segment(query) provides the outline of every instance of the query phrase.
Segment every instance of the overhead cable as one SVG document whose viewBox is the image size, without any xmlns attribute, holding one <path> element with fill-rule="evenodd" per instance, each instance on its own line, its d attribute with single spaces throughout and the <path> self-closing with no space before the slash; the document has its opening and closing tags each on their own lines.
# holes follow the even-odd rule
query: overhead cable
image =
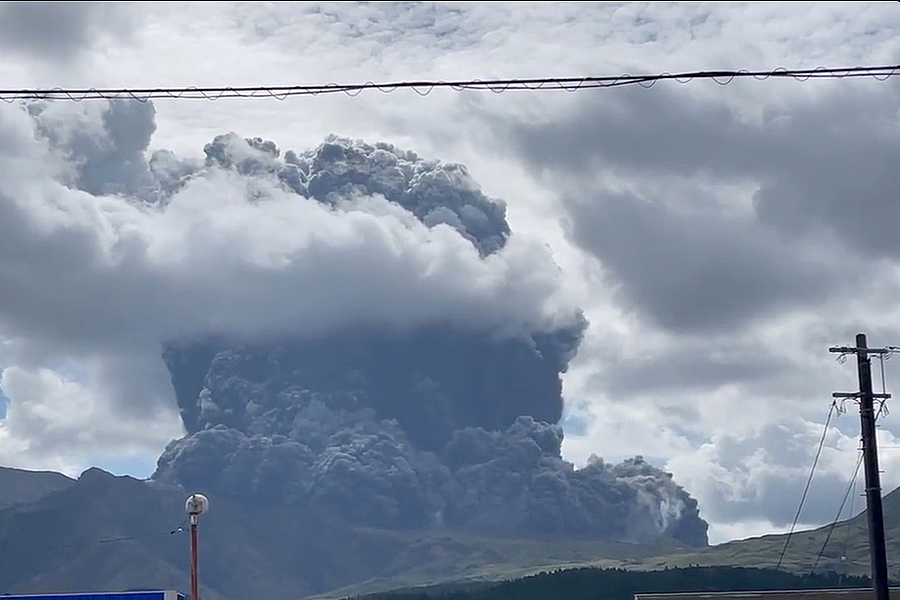
<svg viewBox="0 0 900 600">
<path fill-rule="evenodd" d="M 781 565 L 797 524 L 807 497 L 813 477 L 815 473 L 819 459 L 821 455 L 827 435 L 829 426 L 832 418 L 837 408 L 837 404 L 832 401 L 823 430 L 806 483 L 803 490 L 793 521 L 781 551 L 775 568 L 778 569 Z"/>
<path fill-rule="evenodd" d="M 0 88 L 0 100 L 8 103 L 24 100 L 51 100 L 80 101 L 96 99 L 131 99 L 141 101 L 160 99 L 193 99 L 216 100 L 230 98 L 270 98 L 281 100 L 295 96 L 313 96 L 342 93 L 352 97 L 370 89 L 387 93 L 408 88 L 423 97 L 438 89 L 502 92 L 515 91 L 563 91 L 572 92 L 601 88 L 611 88 L 638 85 L 648 88 L 661 81 L 674 81 L 682 83 L 698 80 L 711 80 L 721 85 L 727 85 L 738 79 L 793 79 L 801 82 L 816 79 L 870 78 L 883 81 L 899 74 L 900 64 L 882 66 L 820 67 L 811 69 L 735 70 L 707 70 L 635 75 L 521 78 L 507 79 L 405 80 L 382 82 L 274 85 L 228 86 L 71 88 L 62 87 L 43 88 Z"/>
</svg>

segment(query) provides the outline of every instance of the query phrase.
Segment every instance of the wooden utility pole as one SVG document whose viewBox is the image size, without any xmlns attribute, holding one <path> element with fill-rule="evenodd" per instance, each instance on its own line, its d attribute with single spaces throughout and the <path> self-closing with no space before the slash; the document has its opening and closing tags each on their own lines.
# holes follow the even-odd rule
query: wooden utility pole
<svg viewBox="0 0 900 600">
<path fill-rule="evenodd" d="M 832 395 L 836 398 L 852 398 L 858 400 L 860 408 L 861 433 L 865 475 L 868 525 L 872 579 L 876 600 L 889 600 L 889 584 L 888 577 L 880 477 L 877 449 L 874 402 L 875 398 L 885 400 L 891 396 L 887 393 L 875 394 L 872 388 L 871 365 L 870 355 L 884 355 L 893 351 L 889 348 L 868 348 L 865 334 L 860 333 L 856 337 L 856 345 L 852 347 L 833 347 L 828 350 L 833 353 L 845 354 L 855 354 L 857 358 L 859 392 L 836 392 Z"/>
</svg>

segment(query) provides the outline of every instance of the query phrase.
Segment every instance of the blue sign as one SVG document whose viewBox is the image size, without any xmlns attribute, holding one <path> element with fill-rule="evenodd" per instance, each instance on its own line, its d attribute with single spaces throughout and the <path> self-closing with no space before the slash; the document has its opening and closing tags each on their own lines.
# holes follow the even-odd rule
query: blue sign
<svg viewBox="0 0 900 600">
<path fill-rule="evenodd" d="M 184 595 L 176 591 L 167 590 L 163 591 L 140 591 L 118 592 L 76 593 L 32 594 L 0 595 L 1 600 L 186 600 Z"/>
</svg>

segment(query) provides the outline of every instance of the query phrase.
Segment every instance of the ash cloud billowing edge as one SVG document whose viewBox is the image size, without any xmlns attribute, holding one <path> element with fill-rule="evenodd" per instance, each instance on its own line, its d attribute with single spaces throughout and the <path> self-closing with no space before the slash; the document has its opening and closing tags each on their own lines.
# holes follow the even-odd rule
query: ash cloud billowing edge
<svg viewBox="0 0 900 600">
<path fill-rule="evenodd" d="M 71 191 L 70 203 L 103 204 L 106 210 L 91 215 L 116 236 L 114 261 L 103 268 L 132 270 L 131 281 L 147 277 L 154 287 L 146 298 L 189 309 L 179 322 L 151 305 L 139 321 L 119 320 L 116 328 L 136 337 L 161 336 L 161 341 L 177 339 L 178 325 L 202 320 L 203 327 L 185 326 L 185 339 L 167 348 L 167 357 L 189 435 L 172 443 L 160 459 L 157 479 L 205 486 L 236 499 L 252 499 L 274 492 L 283 502 L 331 506 L 353 522 L 396 527 L 440 525 L 493 529 L 498 532 L 576 533 L 643 541 L 668 533 L 689 544 L 705 543 L 706 527 L 689 496 L 665 474 L 640 460 L 610 466 L 598 461 L 579 471 L 559 457 L 560 374 L 575 351 L 585 324 L 574 309 L 546 318 L 545 305 L 553 303 L 553 278 L 533 278 L 532 255 L 514 256 L 516 237 L 510 235 L 501 204 L 484 197 L 462 167 L 424 160 L 386 144 L 371 145 L 332 137 L 310 152 L 281 152 L 270 142 L 227 134 L 206 145 L 206 161 L 185 160 L 163 150 L 145 158 L 154 125 L 152 106 L 112 103 L 73 118 L 55 107 L 33 107 L 29 116 L 63 168 L 53 171 L 54 182 Z M 329 327 L 299 336 L 269 325 L 258 339 L 253 324 L 229 328 L 229 319 L 313 298 L 320 303 L 305 318 L 337 302 L 347 313 L 344 294 L 368 293 L 345 279 L 354 272 L 341 252 L 358 241 L 356 234 L 309 244 L 310 224 L 296 219 L 286 232 L 270 232 L 265 242 L 293 243 L 286 252 L 272 254 L 255 238 L 252 259 L 227 272 L 229 285 L 205 296 L 204 315 L 196 311 L 192 287 L 210 275 L 191 266 L 214 267 L 234 259 L 222 234 L 241 230 L 202 228 L 210 215 L 240 207 L 239 216 L 257 217 L 276 207 L 295 218 L 326 216 L 339 234 L 366 218 L 365 227 L 401 228 L 410 238 L 385 237 L 399 263 L 412 252 L 431 254 L 435 261 L 407 275 L 411 317 L 400 325 L 358 301 L 361 318 L 342 321 L 332 314 Z M 304 276 L 287 268 L 279 286 L 263 279 L 265 296 L 245 294 L 265 275 L 299 259 L 337 265 L 292 288 L 283 283 Z M 177 365 L 198 346 L 191 343 L 200 334 L 219 334 L 227 341 L 181 373 Z M 161 260 L 150 251 L 162 227 L 162 240 L 198 237 Z M 448 265 L 482 277 L 461 277 L 451 286 L 436 286 L 428 276 L 452 272 Z M 72 223 L 83 239 L 100 240 L 95 221 Z M 488 452 L 466 459 L 458 450 L 474 445 Z M 301 367 L 312 365 L 331 376 L 317 379 Z M 92 247 L 83 257 L 97 261 L 110 258 Z M 148 286 L 125 293 L 138 304 Z M 219 207 L 209 199 L 212 191 L 224 195 Z M 249 299 L 282 300 L 255 307 Z"/>
<path fill-rule="evenodd" d="M 639 458 L 611 466 L 597 458 L 580 471 L 561 459 L 562 429 L 556 425 L 562 415 L 561 374 L 576 351 L 586 324 L 582 317 L 552 332 L 535 332 L 527 339 L 496 339 L 483 333 L 461 332 L 450 326 L 426 326 L 406 335 L 361 328 L 314 340 L 237 346 L 211 341 L 167 348 L 166 358 L 190 435 L 170 445 L 160 460 L 156 478 L 197 482 L 211 489 L 255 501 L 274 497 L 294 504 L 327 507 L 356 523 L 391 527 L 452 526 L 499 533 L 583 534 L 646 543 L 666 534 L 692 546 L 706 544 L 706 524 L 699 517 L 696 502 L 666 474 Z M 295 153 L 285 154 L 286 170 L 277 164 L 278 151 L 270 141 L 221 136 L 205 147 L 208 162 L 246 174 L 273 171 L 296 192 L 335 205 L 350 193 L 382 194 L 428 224 L 438 215 L 487 256 L 501 249 L 509 234 L 501 205 L 479 204 L 477 213 L 459 201 L 474 189 L 461 166 L 439 176 L 382 173 L 384 150 L 397 151 L 385 145 L 347 147 L 347 141 L 330 139 L 306 162 Z M 400 154 L 420 163 L 409 174 L 435 166 L 409 153 Z M 411 181 L 439 182 L 419 193 Z"/>
</svg>

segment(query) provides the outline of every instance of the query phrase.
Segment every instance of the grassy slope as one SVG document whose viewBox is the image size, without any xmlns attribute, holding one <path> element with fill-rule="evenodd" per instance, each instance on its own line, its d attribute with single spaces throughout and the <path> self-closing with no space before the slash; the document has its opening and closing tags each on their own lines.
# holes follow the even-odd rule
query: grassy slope
<svg viewBox="0 0 900 600">
<path fill-rule="evenodd" d="M 398 534 L 407 546 L 392 562 L 381 576 L 315 596 L 317 598 L 342 598 L 349 595 L 366 594 L 401 588 L 423 586 L 449 581 L 462 582 L 495 581 L 521 577 L 547 570 L 579 566 L 590 563 L 606 566 L 618 566 L 623 560 L 638 561 L 654 554 L 655 548 L 623 543 L 582 540 L 552 540 L 482 538 L 459 533 L 446 534 L 427 532 Z"/>
<path fill-rule="evenodd" d="M 614 545 L 578 548 L 577 552 L 571 542 L 561 542 L 555 552 L 546 545 L 536 545 L 548 560 L 542 565 L 527 544 L 519 552 L 507 547 L 501 553 L 503 561 L 485 551 L 472 557 L 472 562 L 482 561 L 479 567 L 472 568 L 470 577 L 449 579 L 466 580 L 498 580 L 519 578 L 548 568 L 596 566 L 601 567 L 623 567 L 636 570 L 654 570 L 669 567 L 704 566 L 775 567 L 784 548 L 786 534 L 764 536 L 719 545 L 700 550 L 679 550 L 655 553 L 650 549 L 629 554 Z M 870 575 L 866 514 L 863 513 L 836 526 L 816 570 L 858 575 Z M 828 534 L 829 526 L 812 530 L 794 532 L 780 568 L 799 574 L 810 573 Z M 884 497 L 885 523 L 889 569 L 892 578 L 900 579 L 900 489 Z M 414 569 L 403 575 L 404 582 L 394 578 L 395 588 L 421 586 L 437 582 L 439 578 L 428 579 L 426 570 Z M 321 597 L 331 598 L 382 591 L 390 588 L 368 584 L 343 589 L 344 595 L 330 594 Z M 563 557 L 594 552 L 593 557 L 566 561 Z M 498 540 L 484 541 L 484 548 L 491 548 Z"/>
<path fill-rule="evenodd" d="M 779 534 L 747 539 L 723 544 L 696 551 L 682 551 L 661 554 L 647 558 L 621 561 L 623 567 L 638 569 L 654 569 L 695 565 L 705 566 L 724 565 L 765 568 L 777 566 L 786 540 L 787 534 Z M 822 571 L 832 570 L 841 573 L 856 575 L 870 575 L 867 518 L 864 512 L 851 519 L 840 523 L 834 529 L 816 568 Z M 796 573 L 807 573 L 811 571 L 828 535 L 829 526 L 816 529 L 794 532 L 781 563 L 781 568 Z M 900 488 L 884 497 L 884 508 L 887 552 L 890 572 L 892 578 L 900 579 Z"/>
</svg>

